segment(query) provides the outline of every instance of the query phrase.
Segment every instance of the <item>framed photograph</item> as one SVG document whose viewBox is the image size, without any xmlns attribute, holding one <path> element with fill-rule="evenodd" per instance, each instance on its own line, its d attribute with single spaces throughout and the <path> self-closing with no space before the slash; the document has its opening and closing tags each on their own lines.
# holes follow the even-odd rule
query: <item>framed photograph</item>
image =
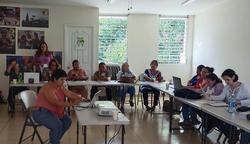
<svg viewBox="0 0 250 144">
<path fill-rule="evenodd" d="M 33 58 L 33 56 L 6 56 L 6 60 L 7 64 L 6 65 L 6 69 L 9 65 L 9 60 L 12 58 L 18 59 L 17 60 L 19 64 L 19 68 L 24 72 L 34 72 L 33 67 L 33 62 L 32 64 Z"/>
<path fill-rule="evenodd" d="M 49 26 L 49 9 L 33 8 L 22 8 L 21 11 L 21 17 L 22 27 L 37 27 L 48 28 Z"/>
<path fill-rule="evenodd" d="M 58 69 L 59 68 L 62 68 L 62 52 L 58 51 L 54 51 L 50 53 L 54 56 L 52 57 L 57 60 L 59 65 Z"/>
<path fill-rule="evenodd" d="M 25 30 L 18 30 L 18 48 L 21 49 L 38 49 L 38 48 L 40 44 L 40 43 L 45 41 L 45 32 L 43 31 L 26 30 Z"/>
<path fill-rule="evenodd" d="M 0 6 L 0 25 L 3 26 L 20 26 L 20 7 L 8 7 Z"/>
<path fill-rule="evenodd" d="M 16 41 L 15 32 L 15 28 L 0 27 L 0 54 L 15 54 L 15 45 Z"/>
</svg>

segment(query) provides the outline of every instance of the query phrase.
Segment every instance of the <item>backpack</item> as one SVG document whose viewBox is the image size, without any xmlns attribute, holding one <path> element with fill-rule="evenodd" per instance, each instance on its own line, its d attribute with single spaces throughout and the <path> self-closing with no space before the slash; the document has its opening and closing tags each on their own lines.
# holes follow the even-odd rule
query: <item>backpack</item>
<svg viewBox="0 0 250 144">
<path fill-rule="evenodd" d="M 170 110 L 170 101 L 169 100 L 165 100 L 163 103 L 163 111 L 169 112 Z"/>
<path fill-rule="evenodd" d="M 179 90 L 174 90 L 174 92 L 175 96 L 188 99 L 200 99 L 203 97 L 195 90 L 184 88 L 183 88 Z"/>
</svg>

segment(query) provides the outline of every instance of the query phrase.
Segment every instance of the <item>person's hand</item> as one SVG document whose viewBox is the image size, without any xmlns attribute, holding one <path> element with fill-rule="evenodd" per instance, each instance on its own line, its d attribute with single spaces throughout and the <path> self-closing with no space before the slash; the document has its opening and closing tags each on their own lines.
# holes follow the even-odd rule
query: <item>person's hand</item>
<svg viewBox="0 0 250 144">
<path fill-rule="evenodd" d="M 152 78 L 149 79 L 151 80 L 149 81 L 154 82 L 154 79 Z"/>
<path fill-rule="evenodd" d="M 44 67 L 44 64 L 42 63 L 40 63 L 40 66 Z"/>
<path fill-rule="evenodd" d="M 82 99 L 82 102 L 91 102 L 91 99 Z"/>
<path fill-rule="evenodd" d="M 235 105 L 241 105 L 241 101 L 240 100 L 236 100 L 235 103 Z"/>
<path fill-rule="evenodd" d="M 75 100 L 71 102 L 71 104 L 72 106 L 77 104 L 81 102 L 81 100 Z"/>
<path fill-rule="evenodd" d="M 13 67 L 15 69 L 19 69 L 19 64 L 17 63 L 15 63 Z"/>
<path fill-rule="evenodd" d="M 13 67 L 15 66 L 16 62 L 17 61 L 12 61 L 10 65 Z"/>
</svg>

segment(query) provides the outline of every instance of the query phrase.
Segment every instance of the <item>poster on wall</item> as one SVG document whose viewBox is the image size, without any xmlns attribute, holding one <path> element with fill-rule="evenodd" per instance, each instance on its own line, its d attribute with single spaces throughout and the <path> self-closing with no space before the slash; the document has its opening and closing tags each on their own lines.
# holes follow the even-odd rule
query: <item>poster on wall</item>
<svg viewBox="0 0 250 144">
<path fill-rule="evenodd" d="M 12 58 L 18 59 L 17 60 L 19 64 L 19 68 L 22 70 L 20 71 L 27 72 L 33 72 L 33 66 L 32 62 L 33 60 L 33 56 L 6 56 L 6 69 L 9 65 L 9 60 Z"/>
<path fill-rule="evenodd" d="M 15 32 L 15 28 L 0 27 L 0 54 L 15 54 L 15 45 L 16 41 Z"/>
<path fill-rule="evenodd" d="M 62 68 L 62 52 L 58 51 L 54 51 L 50 53 L 54 56 L 52 57 L 57 60 L 59 65 L 58 69 L 59 68 Z"/>
<path fill-rule="evenodd" d="M 21 11 L 21 17 L 22 27 L 37 27 L 48 28 L 49 26 L 49 9 L 33 8 L 22 8 Z"/>
<path fill-rule="evenodd" d="M 20 7 L 8 7 L 0 6 L 0 25 L 3 26 L 20 26 Z"/>
<path fill-rule="evenodd" d="M 18 48 L 21 49 L 38 49 L 40 43 L 44 42 L 45 40 L 45 32 L 43 31 L 26 30 L 18 30 Z"/>
</svg>

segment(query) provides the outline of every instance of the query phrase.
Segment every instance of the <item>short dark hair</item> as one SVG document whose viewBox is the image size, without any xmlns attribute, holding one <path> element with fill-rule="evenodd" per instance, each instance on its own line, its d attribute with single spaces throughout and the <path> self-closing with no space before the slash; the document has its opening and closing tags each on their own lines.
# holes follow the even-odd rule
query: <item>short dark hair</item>
<svg viewBox="0 0 250 144">
<path fill-rule="evenodd" d="M 208 74 L 208 76 L 207 74 L 206 79 L 211 79 L 209 80 L 215 81 L 216 80 L 215 84 L 213 85 L 216 85 L 218 83 L 222 83 L 222 80 L 219 78 L 218 78 L 216 74 L 212 73 Z"/>
<path fill-rule="evenodd" d="M 107 65 L 103 62 L 100 62 L 99 65 L 100 68 L 100 65 L 105 65 L 103 66 Z"/>
<path fill-rule="evenodd" d="M 204 65 L 200 65 L 196 68 L 199 69 L 201 72 L 202 68 L 206 67 Z"/>
<path fill-rule="evenodd" d="M 152 60 L 150 64 L 150 65 L 154 63 L 155 63 L 157 67 L 158 65 L 158 61 L 156 60 Z"/>
<path fill-rule="evenodd" d="M 79 64 L 79 61 L 78 60 L 74 60 L 72 63 L 72 67 L 74 64 L 74 63 L 78 62 Z"/>
<path fill-rule="evenodd" d="M 230 77 L 231 79 L 234 75 L 235 76 L 235 80 L 234 78 L 233 82 L 237 82 L 239 78 L 237 74 L 236 74 L 234 70 L 230 69 L 226 69 L 222 74 L 221 77 L 226 76 Z"/>
<path fill-rule="evenodd" d="M 51 80 L 53 83 L 55 78 L 57 80 L 62 77 L 67 77 L 67 75 L 65 71 L 61 69 L 57 69 L 55 70 L 54 70 L 51 77 Z"/>
<path fill-rule="evenodd" d="M 14 61 L 18 62 L 16 58 L 10 58 L 9 60 L 9 64 L 10 64 Z"/>
</svg>

